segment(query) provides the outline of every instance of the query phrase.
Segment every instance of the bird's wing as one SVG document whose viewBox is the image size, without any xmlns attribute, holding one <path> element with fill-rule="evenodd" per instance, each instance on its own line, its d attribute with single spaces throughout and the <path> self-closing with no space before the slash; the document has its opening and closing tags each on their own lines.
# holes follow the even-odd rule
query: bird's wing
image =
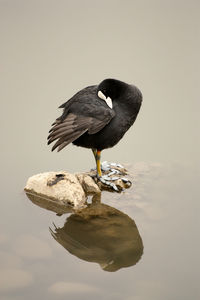
<svg viewBox="0 0 200 300">
<path fill-rule="evenodd" d="M 114 116 L 115 115 L 114 111 L 101 105 L 98 103 L 84 103 L 84 105 L 78 106 L 75 100 L 72 104 L 68 112 L 67 113 L 64 111 L 62 116 L 56 120 L 51 129 L 48 138 L 48 144 L 52 143 L 53 141 L 57 140 L 52 149 L 53 152 L 58 146 L 58 151 L 62 150 L 66 146 L 77 139 L 86 132 L 89 134 L 94 134 L 98 132 L 109 123 Z"/>
</svg>

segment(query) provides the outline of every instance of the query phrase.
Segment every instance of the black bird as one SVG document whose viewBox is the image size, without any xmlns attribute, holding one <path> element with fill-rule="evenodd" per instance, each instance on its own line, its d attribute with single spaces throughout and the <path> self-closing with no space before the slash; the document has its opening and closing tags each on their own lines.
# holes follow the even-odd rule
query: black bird
<svg viewBox="0 0 200 300">
<path fill-rule="evenodd" d="M 63 108 L 63 114 L 51 125 L 53 126 L 49 132 L 48 140 L 48 144 L 56 141 L 52 149 L 52 151 L 56 149 L 59 151 L 72 142 L 75 145 L 93 149 L 92 150 L 96 159 L 97 173 L 97 177 L 101 178 L 102 174 L 101 172 L 100 157 L 101 151 L 116 145 L 126 132 L 133 124 L 136 119 L 138 113 L 142 102 L 142 95 L 139 89 L 133 85 L 131 85 L 115 79 L 105 79 L 100 84 L 87 87 L 79 91 L 70 99 L 58 108 Z"/>
</svg>

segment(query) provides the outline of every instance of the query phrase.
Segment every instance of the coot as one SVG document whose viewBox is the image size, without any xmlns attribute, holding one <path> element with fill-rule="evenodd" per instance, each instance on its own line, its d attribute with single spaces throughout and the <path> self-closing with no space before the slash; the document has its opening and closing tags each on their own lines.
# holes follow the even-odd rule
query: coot
<svg viewBox="0 0 200 300">
<path fill-rule="evenodd" d="M 96 159 L 97 171 L 97 177 L 101 177 L 100 155 L 102 150 L 112 147 L 117 144 L 134 122 L 140 109 L 142 101 L 142 95 L 139 89 L 133 85 L 114 79 L 105 79 L 98 85 L 89 86 L 79 91 L 70 99 L 58 108 L 63 108 L 63 113 L 52 125 L 48 139 L 48 144 L 56 141 L 52 149 L 52 151 L 56 149 L 59 151 L 72 142 L 75 145 L 93 149 L 92 150 Z"/>
</svg>

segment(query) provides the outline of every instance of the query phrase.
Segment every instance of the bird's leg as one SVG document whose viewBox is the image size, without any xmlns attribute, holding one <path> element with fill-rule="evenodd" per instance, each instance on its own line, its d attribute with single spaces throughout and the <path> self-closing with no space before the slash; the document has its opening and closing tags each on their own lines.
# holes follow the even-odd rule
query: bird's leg
<svg viewBox="0 0 200 300">
<path fill-rule="evenodd" d="M 96 163 L 96 167 L 98 165 L 100 170 L 101 170 L 99 173 L 98 170 L 98 166 L 97 169 L 97 175 L 98 175 L 103 172 L 100 172 L 102 171 L 104 172 L 109 171 L 109 174 L 105 175 L 108 176 L 116 174 L 121 174 L 119 170 L 113 168 L 113 167 L 124 168 L 121 164 L 113 163 L 109 163 L 106 161 L 105 161 L 100 164 L 100 159 L 101 151 L 97 151 L 97 149 L 93 148 L 92 147 L 93 154 L 95 158 Z"/>
<path fill-rule="evenodd" d="M 101 156 L 101 152 L 102 151 L 98 150 L 96 152 L 96 159 L 97 173 L 97 178 L 101 178 L 102 177 L 101 166 L 100 160 Z"/>
<path fill-rule="evenodd" d="M 102 175 L 101 168 L 100 159 L 101 155 L 101 151 L 93 148 L 92 149 L 95 159 L 96 163 L 97 174 L 97 178 L 101 177 Z"/>
<path fill-rule="evenodd" d="M 96 163 L 97 173 L 97 179 L 101 181 L 104 185 L 106 185 L 110 188 L 118 192 L 119 190 L 117 186 L 112 182 L 110 181 L 114 180 L 109 177 L 110 176 L 104 175 L 102 177 L 101 166 L 100 160 L 101 156 L 101 151 L 96 149 L 92 149 L 95 159 Z"/>
<path fill-rule="evenodd" d="M 96 161 L 96 157 L 97 149 L 93 148 L 92 148 L 93 155 L 94 155 Z"/>
</svg>

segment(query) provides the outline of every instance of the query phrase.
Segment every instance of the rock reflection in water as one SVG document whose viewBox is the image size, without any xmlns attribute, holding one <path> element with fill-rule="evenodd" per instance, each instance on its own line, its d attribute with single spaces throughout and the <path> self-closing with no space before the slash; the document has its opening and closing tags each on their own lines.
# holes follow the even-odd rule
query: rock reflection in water
<svg viewBox="0 0 200 300">
<path fill-rule="evenodd" d="M 59 201 L 57 202 L 48 197 L 41 196 L 35 193 L 32 193 L 26 192 L 26 194 L 29 200 L 33 203 L 40 207 L 54 212 L 58 214 L 56 215 L 60 215 L 68 213 L 73 212 L 73 207 L 68 206 Z"/>
<path fill-rule="evenodd" d="M 51 233 L 55 240 L 63 246 L 67 251 L 81 259 L 90 262 L 95 262 L 99 264 L 103 270 L 113 272 L 125 267 L 129 267 L 135 265 L 140 259 L 143 253 L 143 243 L 136 225 L 134 221 L 129 216 L 114 208 L 101 203 L 88 204 L 88 207 L 77 213 L 72 214 L 67 218 L 65 223 L 62 228 L 55 227 L 54 231 L 50 229 Z"/>
</svg>

